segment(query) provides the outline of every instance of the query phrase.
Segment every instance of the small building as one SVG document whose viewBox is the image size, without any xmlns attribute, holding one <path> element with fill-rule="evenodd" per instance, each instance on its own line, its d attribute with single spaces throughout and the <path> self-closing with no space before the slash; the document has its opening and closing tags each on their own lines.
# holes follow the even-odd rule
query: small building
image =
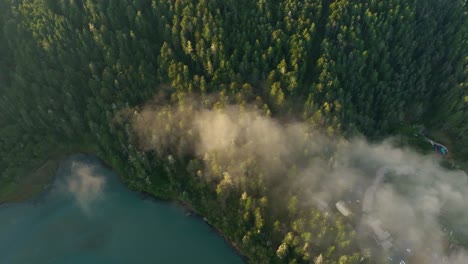
<svg viewBox="0 0 468 264">
<path fill-rule="evenodd" d="M 327 203 L 323 200 L 319 198 L 315 197 L 313 199 L 315 203 L 321 211 L 330 211 L 330 209 Z"/>
<path fill-rule="evenodd" d="M 393 247 L 392 238 L 389 232 L 388 232 L 382 228 L 382 224 L 380 220 L 376 219 L 369 219 L 368 224 L 372 230 L 376 237 L 376 238 L 383 249 L 387 251 Z"/>
<path fill-rule="evenodd" d="M 351 215 L 351 213 L 350 209 L 346 206 L 345 202 L 340 200 L 336 203 L 336 207 L 341 214 L 346 217 L 350 215 Z"/>
<path fill-rule="evenodd" d="M 433 151 L 443 156 L 444 158 L 448 153 L 448 148 L 443 145 L 428 138 L 425 138 L 432 146 Z"/>
<path fill-rule="evenodd" d="M 443 156 L 446 156 L 448 152 L 448 149 L 446 147 L 439 143 L 434 143 L 432 146 L 434 151 Z"/>
</svg>

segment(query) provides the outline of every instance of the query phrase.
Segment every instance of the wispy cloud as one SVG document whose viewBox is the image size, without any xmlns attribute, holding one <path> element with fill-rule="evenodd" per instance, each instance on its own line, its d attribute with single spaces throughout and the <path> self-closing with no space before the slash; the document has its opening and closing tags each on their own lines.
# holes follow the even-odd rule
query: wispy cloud
<svg viewBox="0 0 468 264">
<path fill-rule="evenodd" d="M 302 204 L 317 204 L 317 201 L 333 204 L 339 199 L 362 199 L 367 188 L 374 185 L 375 193 L 372 197 L 372 208 L 368 215 L 380 220 L 383 227 L 391 233 L 396 244 L 409 245 L 416 251 L 425 252 L 429 247 L 431 254 L 443 255 L 448 263 L 468 263 L 467 253 L 463 250 L 447 254 L 447 233 L 440 223 L 443 216 L 449 213 L 455 215 L 457 219 L 449 219 L 456 233 L 456 226 L 466 227 L 468 222 L 468 204 L 464 201 L 468 195 L 468 177 L 464 172 L 447 170 L 441 166 L 433 155 L 423 156 L 411 150 L 395 147 L 391 139 L 375 144 L 371 144 L 361 137 L 348 140 L 340 138 L 330 138 L 300 122 L 282 122 L 264 115 L 252 106 L 242 107 L 228 106 L 223 109 L 208 110 L 195 100 L 186 100 L 184 105 L 168 106 L 149 104 L 138 112 L 132 112 L 132 126 L 141 149 L 155 151 L 162 157 L 169 155 L 177 156 L 190 153 L 203 159 L 205 163 L 202 174 L 208 178 L 222 178 L 229 175 L 231 181 L 240 185 L 252 177 L 246 168 L 250 164 L 255 164 L 257 171 L 264 173 L 263 180 L 282 184 L 275 190 L 301 193 Z M 384 167 L 386 172 L 377 183 L 376 178 Z"/>
<path fill-rule="evenodd" d="M 93 208 L 93 204 L 97 201 L 102 198 L 103 189 L 106 183 L 106 181 L 104 177 L 94 173 L 93 167 L 81 162 L 73 161 L 71 165 L 71 174 L 66 180 L 65 187 L 66 191 L 70 193 L 77 204 L 85 213 L 91 213 Z"/>
</svg>

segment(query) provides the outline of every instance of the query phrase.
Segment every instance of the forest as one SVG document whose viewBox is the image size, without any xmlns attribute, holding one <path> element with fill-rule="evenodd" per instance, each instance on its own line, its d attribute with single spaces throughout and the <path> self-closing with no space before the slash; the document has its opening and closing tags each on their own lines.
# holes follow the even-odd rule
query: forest
<svg viewBox="0 0 468 264">
<path fill-rule="evenodd" d="M 181 201 L 206 218 L 252 263 L 363 263 L 371 258 L 356 247 L 356 234 L 343 217 L 334 217 L 305 200 L 307 190 L 300 184 L 293 186 L 284 183 L 296 177 L 304 166 L 313 163 L 327 171 L 336 152 L 347 139 L 358 136 L 377 141 L 390 136 L 399 136 L 410 127 L 419 125 L 442 134 L 454 161 L 468 161 L 467 13 L 465 0 L 395 0 L 391 1 L 327 0 L 281 1 L 213 0 L 131 0 L 109 1 L 87 0 L 0 0 L 0 196 L 17 191 L 24 176 L 51 158 L 75 152 L 93 153 L 110 165 L 130 188 L 164 199 Z M 206 147 L 205 140 L 215 140 L 217 133 L 210 138 L 210 129 L 216 129 L 216 119 L 237 124 L 239 131 L 230 143 L 221 141 L 213 147 Z M 281 127 L 279 135 L 264 129 L 250 131 L 260 122 L 270 127 Z M 328 144 L 317 148 L 308 143 L 311 137 L 319 137 Z M 280 125 L 294 126 L 294 122 L 302 124 L 297 135 Z M 292 144 L 294 152 L 271 146 L 275 144 Z"/>
</svg>

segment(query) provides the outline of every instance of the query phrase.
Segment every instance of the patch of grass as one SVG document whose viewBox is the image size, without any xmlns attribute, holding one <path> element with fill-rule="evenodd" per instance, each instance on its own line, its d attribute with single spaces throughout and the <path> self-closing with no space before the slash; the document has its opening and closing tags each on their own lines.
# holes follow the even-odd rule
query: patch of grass
<svg viewBox="0 0 468 264">
<path fill-rule="evenodd" d="M 424 139 L 423 135 L 421 135 L 419 130 L 421 130 L 416 126 L 403 126 L 396 131 L 397 135 L 399 135 L 400 142 L 399 142 L 401 146 L 409 146 L 424 154 L 429 154 L 432 150 L 432 146 Z"/>
<path fill-rule="evenodd" d="M 44 155 L 45 159 L 35 159 L 29 163 L 31 164 L 35 164 L 28 168 L 22 167 L 16 169 L 15 178 L 7 181 L 0 181 L 0 203 L 15 202 L 19 202 L 32 199 L 46 189 L 46 188 L 53 180 L 59 165 L 62 160 L 69 155 L 80 152 L 89 153 L 93 153 L 95 152 L 92 145 L 82 143 L 84 144 L 74 144 L 64 145 L 54 150 L 53 153 L 48 153 L 48 155 Z"/>
<path fill-rule="evenodd" d="M 10 182 L 6 182 L 1 185 L 0 186 L 0 203 L 7 202 L 9 202 L 12 196 L 14 196 L 15 193 L 18 187 L 18 184 L 12 181 L 8 181 Z"/>
<path fill-rule="evenodd" d="M 456 145 L 448 134 L 441 130 L 433 130 L 425 132 L 427 137 L 433 140 L 442 144 L 447 147 L 449 151 L 448 155 L 441 160 L 441 165 L 449 169 L 461 169 L 468 173 L 468 160 L 464 158 L 457 154 L 457 147 L 462 147 Z M 409 146 L 413 148 L 417 151 L 424 154 L 428 154 L 433 152 L 432 147 L 424 138 L 420 131 L 422 127 L 416 126 L 401 126 L 396 132 L 399 137 L 399 142 L 400 146 Z"/>
<path fill-rule="evenodd" d="M 461 169 L 468 173 L 468 161 L 466 157 L 462 157 L 457 150 L 457 146 L 459 148 L 465 147 L 457 145 L 457 142 L 454 142 L 450 136 L 445 132 L 441 130 L 432 130 L 428 132 L 428 136 L 439 142 L 443 144 L 448 148 L 449 152 L 443 163 L 444 163 L 445 167 L 453 169 Z"/>
<path fill-rule="evenodd" d="M 43 165 L 37 169 L 21 178 L 16 182 L 10 182 L 1 186 L 0 190 L 0 203 L 11 202 L 18 202 L 30 199 L 36 196 L 43 191 L 46 187 L 53 179 L 59 163 L 61 159 L 58 158 L 54 159 L 50 159 L 43 163 Z"/>
</svg>

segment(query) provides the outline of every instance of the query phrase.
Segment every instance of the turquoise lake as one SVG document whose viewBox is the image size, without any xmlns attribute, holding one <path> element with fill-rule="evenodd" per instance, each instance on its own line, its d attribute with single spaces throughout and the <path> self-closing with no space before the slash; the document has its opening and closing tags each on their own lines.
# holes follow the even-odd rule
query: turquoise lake
<svg viewBox="0 0 468 264">
<path fill-rule="evenodd" d="M 61 164 L 51 188 L 32 202 L 0 205 L 0 263 L 5 264 L 23 263 L 27 264 L 56 263 L 72 264 L 77 263 L 97 264 L 114 263 L 161 263 L 240 264 L 244 262 L 218 234 L 199 218 L 186 215 L 183 209 L 170 203 L 155 201 L 151 199 L 143 199 L 141 195 L 127 189 L 113 172 L 101 164 L 97 158 L 83 155 L 74 155 Z"/>
</svg>

